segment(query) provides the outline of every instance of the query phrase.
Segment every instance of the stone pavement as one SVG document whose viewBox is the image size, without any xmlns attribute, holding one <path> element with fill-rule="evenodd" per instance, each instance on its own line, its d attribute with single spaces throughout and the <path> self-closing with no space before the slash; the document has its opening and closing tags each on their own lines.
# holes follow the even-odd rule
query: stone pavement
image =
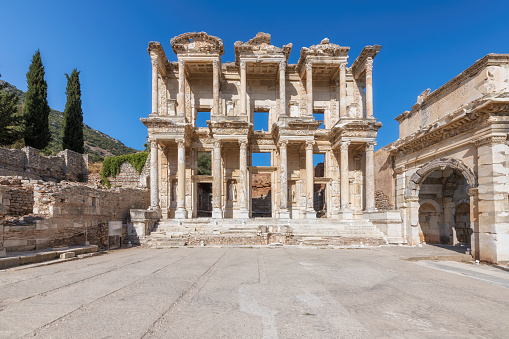
<svg viewBox="0 0 509 339">
<path fill-rule="evenodd" d="M 0 337 L 83 338 L 374 338 L 506 338 L 509 331 L 509 272 L 486 265 L 474 265 L 457 261 L 433 261 L 426 258 L 457 255 L 447 248 L 427 246 L 421 248 L 389 247 L 354 249 L 313 249 L 284 246 L 275 248 L 225 248 L 125 249 L 89 259 L 21 270 L 0 271 Z"/>
</svg>

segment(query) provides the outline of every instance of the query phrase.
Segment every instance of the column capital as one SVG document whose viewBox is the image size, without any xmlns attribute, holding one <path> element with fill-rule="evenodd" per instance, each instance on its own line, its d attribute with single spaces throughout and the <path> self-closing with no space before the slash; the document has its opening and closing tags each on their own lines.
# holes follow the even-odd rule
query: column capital
<svg viewBox="0 0 509 339">
<path fill-rule="evenodd" d="M 175 141 L 178 145 L 178 148 L 185 148 L 185 139 L 183 138 L 178 138 L 180 139 L 175 139 Z"/>
<path fill-rule="evenodd" d="M 178 62 L 179 68 L 182 67 L 186 66 L 185 65 L 185 60 L 179 59 Z"/>
<path fill-rule="evenodd" d="M 339 69 L 341 70 L 345 70 L 346 72 L 346 68 L 347 62 L 341 62 L 339 65 Z"/>
<path fill-rule="evenodd" d="M 373 68 L 373 59 L 370 57 L 369 56 L 366 60 L 365 69 L 366 67 L 366 72 L 369 73 L 367 72 L 371 73 Z"/>
<path fill-rule="evenodd" d="M 313 149 L 314 144 L 315 146 L 315 141 L 313 140 L 307 140 L 306 143 L 306 148 L 307 150 L 312 149 Z"/>
<path fill-rule="evenodd" d="M 214 148 L 220 148 L 221 146 L 221 140 L 214 140 Z"/>
<path fill-rule="evenodd" d="M 344 141 L 340 142 L 340 146 L 341 150 L 348 150 L 348 148 L 351 142 L 348 140 L 346 141 Z"/>
<path fill-rule="evenodd" d="M 286 64 L 287 66 L 286 60 L 281 60 L 279 63 L 279 69 L 280 71 L 284 71 L 286 68 Z"/>
<path fill-rule="evenodd" d="M 365 146 L 365 150 L 367 151 L 371 151 L 372 153 L 374 150 L 375 145 L 376 147 L 376 141 L 367 141 Z"/>
<path fill-rule="evenodd" d="M 239 140 L 238 141 L 238 142 L 241 148 L 243 147 L 246 148 L 248 143 L 248 140 L 246 139 L 241 139 Z"/>
<path fill-rule="evenodd" d="M 289 141 L 287 140 L 280 140 L 278 143 L 278 147 L 280 148 L 284 147 L 285 149 L 287 146 Z"/>
<path fill-rule="evenodd" d="M 218 68 L 219 66 L 219 61 L 218 59 L 214 59 L 213 61 L 212 59 L 212 63 L 214 68 Z"/>
<path fill-rule="evenodd" d="M 158 56 L 152 56 L 151 54 L 151 63 L 153 67 L 158 67 L 159 61 L 159 60 Z"/>
<path fill-rule="evenodd" d="M 242 70 L 246 70 L 246 62 L 245 60 L 241 60 L 240 63 L 240 69 Z"/>
<path fill-rule="evenodd" d="M 312 63 L 311 61 L 307 61 L 306 64 L 306 71 L 310 71 L 311 73 L 312 69 Z"/>
</svg>

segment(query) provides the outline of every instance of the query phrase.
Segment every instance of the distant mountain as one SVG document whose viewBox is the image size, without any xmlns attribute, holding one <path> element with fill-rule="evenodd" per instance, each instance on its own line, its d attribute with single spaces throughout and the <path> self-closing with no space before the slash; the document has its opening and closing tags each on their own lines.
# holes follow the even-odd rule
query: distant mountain
<svg viewBox="0 0 509 339">
<path fill-rule="evenodd" d="M 134 153 L 140 151 L 126 146 L 120 141 L 111 137 L 84 124 L 84 129 L 83 129 L 85 145 L 85 152 L 91 155 L 96 160 L 110 156 L 115 156 Z M 63 120 L 63 112 L 51 109 L 49 120 L 52 139 L 48 148 L 55 154 L 62 150 L 61 147 L 62 140 L 61 133 L 61 128 Z M 7 82 L 8 85 L 7 90 L 11 91 L 17 94 L 20 99 L 20 112 L 25 100 L 25 93 Z"/>
</svg>

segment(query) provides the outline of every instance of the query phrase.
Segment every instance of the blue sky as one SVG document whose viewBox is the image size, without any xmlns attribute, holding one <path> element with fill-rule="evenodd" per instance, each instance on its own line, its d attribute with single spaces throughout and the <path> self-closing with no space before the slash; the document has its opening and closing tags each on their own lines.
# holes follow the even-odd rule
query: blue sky
<svg viewBox="0 0 509 339">
<path fill-rule="evenodd" d="M 384 46 L 374 61 L 374 114 L 384 125 L 379 132 L 377 149 L 397 139 L 398 125 L 394 118 L 414 104 L 418 95 L 427 88 L 436 89 L 488 53 L 509 53 L 509 19 L 509 2 L 499 1 L 315 1 L 177 1 L 43 1 L 1 1 L 2 30 L 0 34 L 0 72 L 2 79 L 12 83 L 22 90 L 26 90 L 26 73 L 34 51 L 39 48 L 45 68 L 48 85 L 48 99 L 51 107 L 63 111 L 65 104 L 66 74 L 77 68 L 81 73 L 84 122 L 134 148 L 141 149 L 148 132 L 138 119 L 149 115 L 151 107 L 151 66 L 147 48 L 149 41 L 161 41 L 169 60 L 177 60 L 168 43 L 172 37 L 188 31 L 205 31 L 222 39 L 226 47 L 222 62 L 234 60 L 233 42 L 250 40 L 259 31 L 270 33 L 275 46 L 294 43 L 289 63 L 297 62 L 301 47 L 308 47 L 328 37 L 332 43 L 351 47 L 349 65 L 353 62 L 364 46 L 378 44 Z"/>
</svg>

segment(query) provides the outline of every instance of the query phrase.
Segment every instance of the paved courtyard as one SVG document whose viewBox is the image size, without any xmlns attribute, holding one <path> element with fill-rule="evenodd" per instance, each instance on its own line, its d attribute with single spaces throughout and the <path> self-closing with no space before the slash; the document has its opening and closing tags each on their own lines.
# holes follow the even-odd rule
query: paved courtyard
<svg viewBox="0 0 509 339">
<path fill-rule="evenodd" d="M 450 261 L 406 260 L 411 257 L 458 254 L 442 248 L 427 246 L 420 248 L 392 247 L 353 249 L 313 249 L 285 247 L 267 248 L 195 248 L 149 249 L 135 248 L 116 251 L 106 255 L 48 266 L 0 271 L 0 337 L 85 338 L 391 338 L 507 338 L 509 334 L 509 272 L 489 266 Z"/>
</svg>

